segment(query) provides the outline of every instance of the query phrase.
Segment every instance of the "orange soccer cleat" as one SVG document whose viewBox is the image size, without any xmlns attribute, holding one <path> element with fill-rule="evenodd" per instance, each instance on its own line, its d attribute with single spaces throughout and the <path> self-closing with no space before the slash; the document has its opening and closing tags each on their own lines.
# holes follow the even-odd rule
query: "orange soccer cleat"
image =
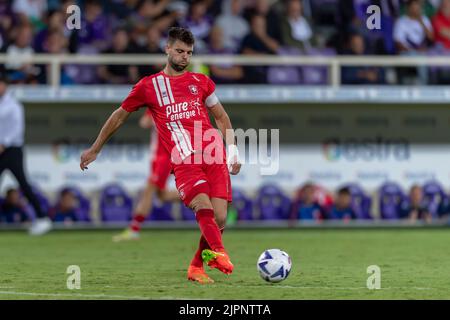
<svg viewBox="0 0 450 320">
<path fill-rule="evenodd" d="M 202 251 L 202 257 L 203 261 L 207 263 L 208 266 L 212 268 L 216 268 L 220 271 L 226 274 L 231 274 L 234 268 L 234 267 L 230 260 L 226 252 L 221 252 L 213 251 L 209 249 L 206 249 Z"/>
<path fill-rule="evenodd" d="M 188 280 L 198 282 L 202 284 L 213 283 L 214 283 L 214 280 L 207 275 L 203 267 L 198 267 L 191 265 L 190 265 L 188 269 Z"/>
</svg>

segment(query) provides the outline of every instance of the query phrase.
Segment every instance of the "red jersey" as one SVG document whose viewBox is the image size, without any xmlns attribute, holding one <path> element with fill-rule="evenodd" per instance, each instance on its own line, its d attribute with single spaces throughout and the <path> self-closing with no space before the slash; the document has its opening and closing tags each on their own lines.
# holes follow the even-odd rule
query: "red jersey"
<svg viewBox="0 0 450 320">
<path fill-rule="evenodd" d="M 435 35 L 435 40 L 437 43 L 441 43 L 446 49 L 450 48 L 450 41 L 447 37 L 442 34 L 442 30 L 450 27 L 450 18 L 447 17 L 440 12 L 439 12 L 432 18 L 432 23 Z"/>
<path fill-rule="evenodd" d="M 162 145 L 172 156 L 172 162 L 176 154 L 183 160 L 196 151 L 204 150 L 212 142 L 223 144 L 222 138 L 218 141 L 218 132 L 212 125 L 209 118 L 207 107 L 211 107 L 219 102 L 215 94 L 215 83 L 208 77 L 200 73 L 186 72 L 179 76 L 168 76 L 162 71 L 156 74 L 141 79 L 132 89 L 128 96 L 120 106 L 128 112 L 133 112 L 142 107 L 147 107 L 152 116 L 159 135 L 159 141 Z M 206 131 L 211 129 L 215 130 L 216 136 L 203 139 Z"/>
</svg>

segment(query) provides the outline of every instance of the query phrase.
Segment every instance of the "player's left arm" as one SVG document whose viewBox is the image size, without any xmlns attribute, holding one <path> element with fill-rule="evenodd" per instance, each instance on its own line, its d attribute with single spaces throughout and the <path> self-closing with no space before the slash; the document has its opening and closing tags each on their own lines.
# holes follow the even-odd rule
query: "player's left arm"
<svg viewBox="0 0 450 320">
<path fill-rule="evenodd" d="M 235 136 L 230 119 L 227 113 L 221 103 L 217 100 L 209 109 L 214 118 L 217 126 L 225 140 L 227 147 L 227 162 L 230 173 L 234 175 L 238 174 L 240 170 L 241 166 L 239 159 L 238 151 L 237 147 L 235 143 Z"/>
</svg>

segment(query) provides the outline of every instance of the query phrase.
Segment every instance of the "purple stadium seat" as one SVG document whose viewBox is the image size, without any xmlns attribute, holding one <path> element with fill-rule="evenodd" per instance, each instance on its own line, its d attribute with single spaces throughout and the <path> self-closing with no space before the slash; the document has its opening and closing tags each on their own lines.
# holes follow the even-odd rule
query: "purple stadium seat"
<svg viewBox="0 0 450 320">
<path fill-rule="evenodd" d="M 34 193 L 44 213 L 49 213 L 50 208 L 51 206 L 49 201 L 45 194 L 40 190 L 37 186 L 31 185 L 32 192 Z M 36 214 L 34 209 L 31 205 L 25 197 L 26 203 L 25 211 L 31 221 L 34 221 L 36 218 Z M 24 198 L 24 196 L 21 190 L 19 189 L 22 198 Z"/>
<path fill-rule="evenodd" d="M 446 66 L 441 66 L 431 65 L 427 67 L 430 75 L 430 80 L 434 83 L 438 84 L 442 84 L 442 76 L 445 76 L 446 83 L 448 83 L 449 76 L 450 72 L 450 67 Z M 427 50 L 426 54 L 431 57 L 440 56 L 450 56 L 450 50 L 445 49 L 442 45 L 437 45 Z"/>
<path fill-rule="evenodd" d="M 187 221 L 195 221 L 196 219 L 195 214 L 191 209 L 187 207 L 183 204 L 181 204 L 181 216 L 182 220 Z"/>
<path fill-rule="evenodd" d="M 382 219 L 399 219 L 402 202 L 406 199 L 406 195 L 402 189 L 398 184 L 391 182 L 387 182 L 382 185 L 379 190 L 379 206 L 380 214 Z"/>
<path fill-rule="evenodd" d="M 235 188 L 233 188 L 233 201 L 232 203 L 238 213 L 238 220 L 253 220 L 253 201 L 249 198 L 247 196 L 242 190 Z"/>
<path fill-rule="evenodd" d="M 239 189 L 233 188 L 233 202 L 232 204 L 236 209 L 238 213 L 238 220 L 253 220 L 253 201 L 249 198 Z M 189 208 L 181 204 L 181 214 L 182 220 L 187 221 L 194 221 L 196 220 L 194 212 Z"/>
<path fill-rule="evenodd" d="M 285 66 L 270 66 L 267 71 L 267 80 L 269 84 L 297 84 L 301 83 L 301 76 L 299 68 L 292 66 L 287 67 Z M 296 48 L 282 48 L 278 50 L 278 55 L 286 56 L 291 55 L 301 55 L 301 51 Z"/>
<path fill-rule="evenodd" d="M 78 221 L 86 222 L 90 222 L 91 221 L 90 214 L 91 204 L 89 199 L 82 193 L 80 189 L 74 186 L 68 186 L 61 189 L 57 202 L 59 202 L 62 193 L 68 190 L 73 193 L 78 202 L 78 206 L 76 209 L 76 214 Z"/>
<path fill-rule="evenodd" d="M 358 220 L 359 219 L 372 219 L 370 212 L 372 201 L 371 196 L 370 198 L 358 184 L 351 183 L 342 187 L 349 187 L 352 198 L 352 206 Z"/>
<path fill-rule="evenodd" d="M 274 185 L 265 185 L 259 189 L 259 192 L 256 201 L 256 205 L 259 210 L 260 214 L 259 218 L 263 220 L 269 220 L 288 219 L 290 211 L 291 203 L 290 199 L 286 196 L 280 188 Z"/>
<path fill-rule="evenodd" d="M 423 191 L 424 203 L 427 207 L 433 218 L 436 218 L 438 215 L 438 211 L 439 207 L 444 200 L 448 197 L 442 187 L 438 182 L 434 181 L 430 181 L 423 185 Z"/>
<path fill-rule="evenodd" d="M 133 203 L 132 199 L 122 187 L 116 184 L 112 184 L 103 188 L 100 198 L 100 212 L 102 221 L 109 222 L 129 221 L 132 217 Z"/>
<path fill-rule="evenodd" d="M 329 83 L 329 75 L 327 66 L 301 66 L 302 79 L 302 83 L 308 85 L 325 85 Z M 337 55 L 334 49 L 327 48 L 323 49 L 310 48 L 306 50 L 306 54 L 310 56 L 324 56 L 329 57 Z"/>
<path fill-rule="evenodd" d="M 153 205 L 151 213 L 147 218 L 147 221 L 173 221 L 174 219 L 172 215 L 173 202 L 161 202 L 159 198 L 155 197 L 153 200 Z"/>
</svg>

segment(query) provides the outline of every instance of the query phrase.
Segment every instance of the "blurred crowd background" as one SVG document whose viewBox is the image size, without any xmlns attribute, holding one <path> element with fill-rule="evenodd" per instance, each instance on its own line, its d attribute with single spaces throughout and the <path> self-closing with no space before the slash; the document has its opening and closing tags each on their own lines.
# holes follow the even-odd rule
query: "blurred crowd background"
<svg viewBox="0 0 450 320">
<path fill-rule="evenodd" d="M 450 0 L 157 0 L 0 0 L 0 54 L 6 56 L 6 63 L 0 66 L 11 84 L 49 84 L 50 66 L 26 62 L 35 53 L 62 55 L 69 54 L 89 55 L 110 54 L 163 54 L 169 26 L 188 27 L 196 37 L 195 55 L 203 55 L 288 56 L 369 56 L 387 59 L 396 56 L 416 56 L 421 57 L 444 56 L 450 54 Z M 329 192 L 312 183 L 303 184 L 299 190 L 288 195 L 275 185 L 262 186 L 250 195 L 235 187 L 234 202 L 229 217 L 236 220 L 263 220 L 282 219 L 305 220 L 402 219 L 431 221 L 448 217 L 450 197 L 438 183 L 413 185 L 410 190 L 404 190 L 394 183 L 387 183 L 374 192 L 365 192 L 364 186 L 348 185 Z M 97 195 L 83 195 L 83 191 L 72 186 L 64 186 L 50 199 L 42 192 L 35 188 L 42 206 L 54 221 L 130 221 L 136 195 L 130 195 L 118 185 L 101 187 Z M 207 74 L 218 84 L 268 84 L 329 85 L 327 66 L 239 66 L 225 61 L 220 64 L 202 66 L 201 71 Z M 450 66 L 379 67 L 365 66 L 341 66 L 341 83 L 354 85 L 429 84 L 450 84 Z M 150 64 L 142 65 L 84 65 L 68 63 L 61 66 L 61 85 L 95 85 L 99 84 L 132 85 L 142 77 L 159 71 L 163 66 Z M 0 196 L 0 223 L 21 222 L 35 219 L 32 210 L 19 190 L 12 188 Z M 195 217 L 189 209 L 171 204 L 155 204 L 150 220 L 188 220 Z M 380 29 L 370 29 L 367 25 L 367 7 L 375 4 L 381 9 Z M 65 23 L 73 13 L 66 9 L 77 4 L 81 13 L 80 28 L 71 30 Z M 81 117 L 75 125 L 86 127 L 96 121 Z M 296 106 L 287 105 L 292 111 L 286 121 L 290 127 Z M 242 117 L 246 120 L 253 118 L 252 114 Z M 45 126 L 50 123 L 39 119 Z M 273 112 L 266 117 L 273 118 Z"/>
<path fill-rule="evenodd" d="M 48 71 L 46 66 L 23 63 L 26 57 L 34 53 L 64 54 L 68 53 L 89 55 L 103 53 L 128 54 L 162 54 L 169 26 L 181 26 L 190 28 L 196 37 L 195 54 L 290 55 L 417 55 L 421 56 L 445 55 L 450 47 L 450 0 L 211 0 L 0 0 L 0 49 L 10 57 L 5 66 L 12 81 L 16 83 L 43 84 L 48 83 Z M 449 69 L 407 68 L 393 69 L 366 66 L 362 67 L 344 67 L 342 71 L 342 84 L 367 84 L 418 83 L 423 84 L 446 83 L 450 81 Z M 61 76 L 61 84 L 132 84 L 145 75 L 159 70 L 160 66 L 150 65 L 133 66 L 127 65 L 94 66 L 64 65 Z M 270 83 L 277 80 L 277 69 L 270 70 L 265 66 L 257 67 L 235 66 L 224 63 L 220 65 L 206 66 L 205 70 L 217 83 Z M 81 8 L 81 29 L 69 30 L 66 26 L 67 8 L 75 4 Z M 381 8 L 380 29 L 371 30 L 365 25 L 368 18 L 367 7 L 374 4 Z M 307 76 L 300 71 L 287 74 L 289 84 L 308 83 Z M 327 80 L 317 79 L 318 84 Z"/>
<path fill-rule="evenodd" d="M 240 222 L 288 221 L 292 226 L 299 221 L 303 223 L 317 223 L 330 220 L 346 223 L 352 221 L 366 221 L 372 223 L 378 221 L 408 223 L 415 224 L 419 222 L 424 224 L 447 222 L 450 216 L 450 197 L 439 183 L 432 181 L 422 184 L 414 184 L 407 191 L 394 182 L 385 182 L 372 194 L 356 183 L 347 183 L 333 191 L 313 182 L 306 182 L 291 194 L 286 193 L 276 184 L 264 184 L 252 195 L 239 188 L 233 187 L 233 203 L 229 206 L 228 225 Z M 133 210 L 140 196 L 128 193 L 120 184 L 113 183 L 102 187 L 98 193 L 88 194 L 76 186 L 64 186 L 51 198 L 36 186 L 32 187 L 41 207 L 54 222 L 69 225 L 76 223 L 93 224 L 124 224 L 132 220 Z M 25 198 L 20 189 L 10 188 L 5 193 L 4 197 L 0 196 L 0 225 L 24 223 L 34 221 L 36 217 L 34 210 Z M 177 202 L 162 202 L 156 198 L 147 221 L 172 222 L 176 221 L 195 222 L 195 216 L 191 210 Z"/>
</svg>

